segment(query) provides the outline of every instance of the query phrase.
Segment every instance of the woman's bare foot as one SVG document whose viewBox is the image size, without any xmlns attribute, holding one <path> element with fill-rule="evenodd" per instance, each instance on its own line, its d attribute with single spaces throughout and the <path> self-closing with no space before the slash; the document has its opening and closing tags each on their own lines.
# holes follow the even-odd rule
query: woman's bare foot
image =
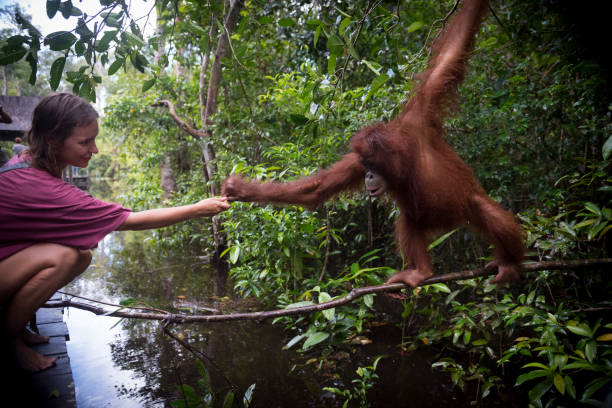
<svg viewBox="0 0 612 408">
<path fill-rule="evenodd" d="M 23 339 L 26 345 L 33 345 L 47 343 L 49 342 L 49 337 L 38 334 L 29 330 L 29 329 L 25 328 L 24 330 Z"/>
<path fill-rule="evenodd" d="M 13 342 L 13 348 L 16 360 L 20 367 L 26 371 L 31 372 L 35 372 L 42 371 L 49 368 L 54 365 L 57 358 L 41 355 L 26 345 L 23 340 L 18 339 Z"/>
</svg>

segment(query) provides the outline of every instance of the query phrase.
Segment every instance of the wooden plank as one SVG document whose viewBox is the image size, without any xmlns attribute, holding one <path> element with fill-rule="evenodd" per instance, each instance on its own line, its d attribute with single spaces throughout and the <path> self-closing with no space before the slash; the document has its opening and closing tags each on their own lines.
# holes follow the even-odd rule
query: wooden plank
<svg viewBox="0 0 612 408">
<path fill-rule="evenodd" d="M 44 355 L 57 357 L 55 365 L 47 370 L 29 375 L 29 381 L 33 390 L 33 396 L 38 402 L 37 406 L 45 408 L 77 408 L 75 390 L 70 363 L 70 359 L 67 353 L 66 342 L 69 338 L 67 325 L 63 320 L 63 308 L 40 308 L 36 314 L 36 326 L 40 334 L 50 337 L 49 343 L 38 344 L 31 348 Z"/>
<path fill-rule="evenodd" d="M 50 337 L 63 337 L 67 340 L 69 340 L 69 335 L 68 328 L 66 323 L 62 321 L 63 322 L 57 323 L 38 324 L 39 334 Z"/>
<path fill-rule="evenodd" d="M 40 308 L 36 314 L 36 322 L 38 325 L 48 323 L 55 323 L 63 321 L 63 313 L 61 308 Z"/>
<path fill-rule="evenodd" d="M 35 385 L 35 391 L 38 398 L 44 408 L 52 408 L 59 407 L 63 408 L 72 407 L 77 407 L 72 373 L 62 374 L 44 377 L 44 381 L 37 381 Z"/>
<path fill-rule="evenodd" d="M 54 355 L 67 354 L 67 349 L 66 345 L 65 338 L 61 337 L 51 337 L 49 342 L 35 345 L 31 347 L 39 353 L 47 356 Z"/>
<path fill-rule="evenodd" d="M 70 359 L 68 355 L 58 355 L 55 366 L 49 369 L 36 373 L 31 374 L 32 379 L 35 381 L 42 377 L 67 374 L 71 374 Z"/>
</svg>

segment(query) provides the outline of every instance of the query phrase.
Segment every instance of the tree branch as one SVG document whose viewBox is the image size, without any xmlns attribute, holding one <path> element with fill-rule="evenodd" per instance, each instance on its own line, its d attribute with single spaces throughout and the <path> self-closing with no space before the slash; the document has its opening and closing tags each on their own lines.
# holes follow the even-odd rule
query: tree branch
<svg viewBox="0 0 612 408">
<path fill-rule="evenodd" d="M 158 107 L 167 106 L 169 111 L 170 116 L 172 117 L 175 122 L 181 129 L 195 137 L 201 139 L 206 139 L 208 136 L 206 132 L 197 129 L 190 125 L 179 117 L 177 113 L 174 105 L 171 101 L 167 100 L 161 100 L 151 106 Z"/>
<path fill-rule="evenodd" d="M 192 315 L 165 313 L 153 313 L 131 312 L 121 311 L 127 307 L 117 305 L 118 309 L 114 312 L 110 312 L 101 307 L 89 304 L 75 302 L 69 299 L 58 301 L 47 302 L 43 307 L 49 308 L 64 307 L 73 307 L 89 311 L 95 314 L 127 318 L 136 318 L 154 320 L 159 320 L 175 323 L 215 322 L 246 320 L 255 320 L 259 321 L 276 317 L 303 314 L 329 309 L 347 304 L 358 298 L 370 294 L 397 291 L 408 287 L 402 283 L 392 283 L 353 289 L 346 295 L 334 300 L 324 303 L 288 309 L 280 309 L 269 311 L 208 315 Z M 522 264 L 522 271 L 527 272 L 546 270 L 563 270 L 608 265 L 612 265 L 612 257 L 602 259 L 595 259 L 560 261 L 530 262 Z M 497 272 L 497 267 L 489 267 L 480 269 L 455 272 L 432 277 L 424 281 L 423 286 L 438 283 L 492 275 Z"/>
</svg>

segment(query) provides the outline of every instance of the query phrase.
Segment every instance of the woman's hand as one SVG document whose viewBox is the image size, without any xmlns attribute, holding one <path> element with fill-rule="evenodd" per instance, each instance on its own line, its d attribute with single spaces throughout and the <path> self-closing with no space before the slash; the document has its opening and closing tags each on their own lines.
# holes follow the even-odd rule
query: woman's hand
<svg viewBox="0 0 612 408">
<path fill-rule="evenodd" d="M 219 213 L 228 209 L 232 205 L 228 202 L 227 197 L 224 196 L 220 197 L 213 197 L 205 199 L 195 204 L 198 208 L 198 216 L 213 216 Z"/>
</svg>

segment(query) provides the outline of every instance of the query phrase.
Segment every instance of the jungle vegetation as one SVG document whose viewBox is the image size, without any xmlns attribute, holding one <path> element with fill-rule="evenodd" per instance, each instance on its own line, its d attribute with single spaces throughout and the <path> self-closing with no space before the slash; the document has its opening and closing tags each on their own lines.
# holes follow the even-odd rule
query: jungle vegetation
<svg viewBox="0 0 612 408">
<path fill-rule="evenodd" d="M 18 6 L 6 6 L 1 12 L 10 25 L 0 33 L 0 51 L 5 95 L 40 95 L 57 90 L 71 91 L 103 105 L 100 153 L 90 172 L 110 179 L 123 204 L 137 210 L 158 206 L 186 204 L 218 192 L 224 177 L 234 172 L 260 180 L 292 180 L 334 162 L 345 152 L 352 133 L 368 123 L 393 117 L 414 85 L 415 75 L 425 67 L 431 42 L 455 4 L 452 0 L 374 1 L 233 1 L 157 0 L 155 32 L 143 34 L 144 19 L 132 20 L 125 1 L 101 0 L 97 25 L 82 13 L 77 2 L 47 0 L 49 17 L 74 20 L 75 30 L 43 35 Z M 582 10 L 574 2 L 557 0 L 495 0 L 478 38 L 467 77 L 460 89 L 460 108 L 446 124 L 448 142 L 471 167 L 487 192 L 517 215 L 526 233 L 529 261 L 609 258 L 612 223 L 612 110 L 609 60 L 594 42 L 605 31 L 600 9 Z M 475 389 L 475 405 L 517 388 L 528 406 L 601 406 L 612 388 L 612 336 L 610 267 L 575 270 L 529 272 L 520 282 L 498 290 L 483 277 L 403 291 L 391 307 L 379 308 L 375 296 L 367 296 L 347 306 L 294 318 L 279 318 L 290 339 L 285 346 L 325 356 L 372 329 L 371 321 L 383 319 L 402 329 L 395 353 L 431 346 L 441 351 L 432 368 L 446 372 L 457 387 Z M 229 282 L 238 296 L 258 298 L 263 309 L 323 302 L 347 293 L 351 288 L 383 283 L 393 270 L 403 267 L 390 234 L 397 211 L 394 203 L 358 192 L 342 195 L 317 209 L 236 203 L 214 221 L 193 221 L 159 231 L 148 244 L 168 252 L 194 245 L 229 268 Z M 431 249 L 437 273 L 479 268 L 490 259 L 490 248 L 462 228 L 433 241 Z M 362 369 L 352 389 L 329 389 L 350 403 L 368 407 L 367 391 L 375 381 L 376 361 Z"/>
</svg>

